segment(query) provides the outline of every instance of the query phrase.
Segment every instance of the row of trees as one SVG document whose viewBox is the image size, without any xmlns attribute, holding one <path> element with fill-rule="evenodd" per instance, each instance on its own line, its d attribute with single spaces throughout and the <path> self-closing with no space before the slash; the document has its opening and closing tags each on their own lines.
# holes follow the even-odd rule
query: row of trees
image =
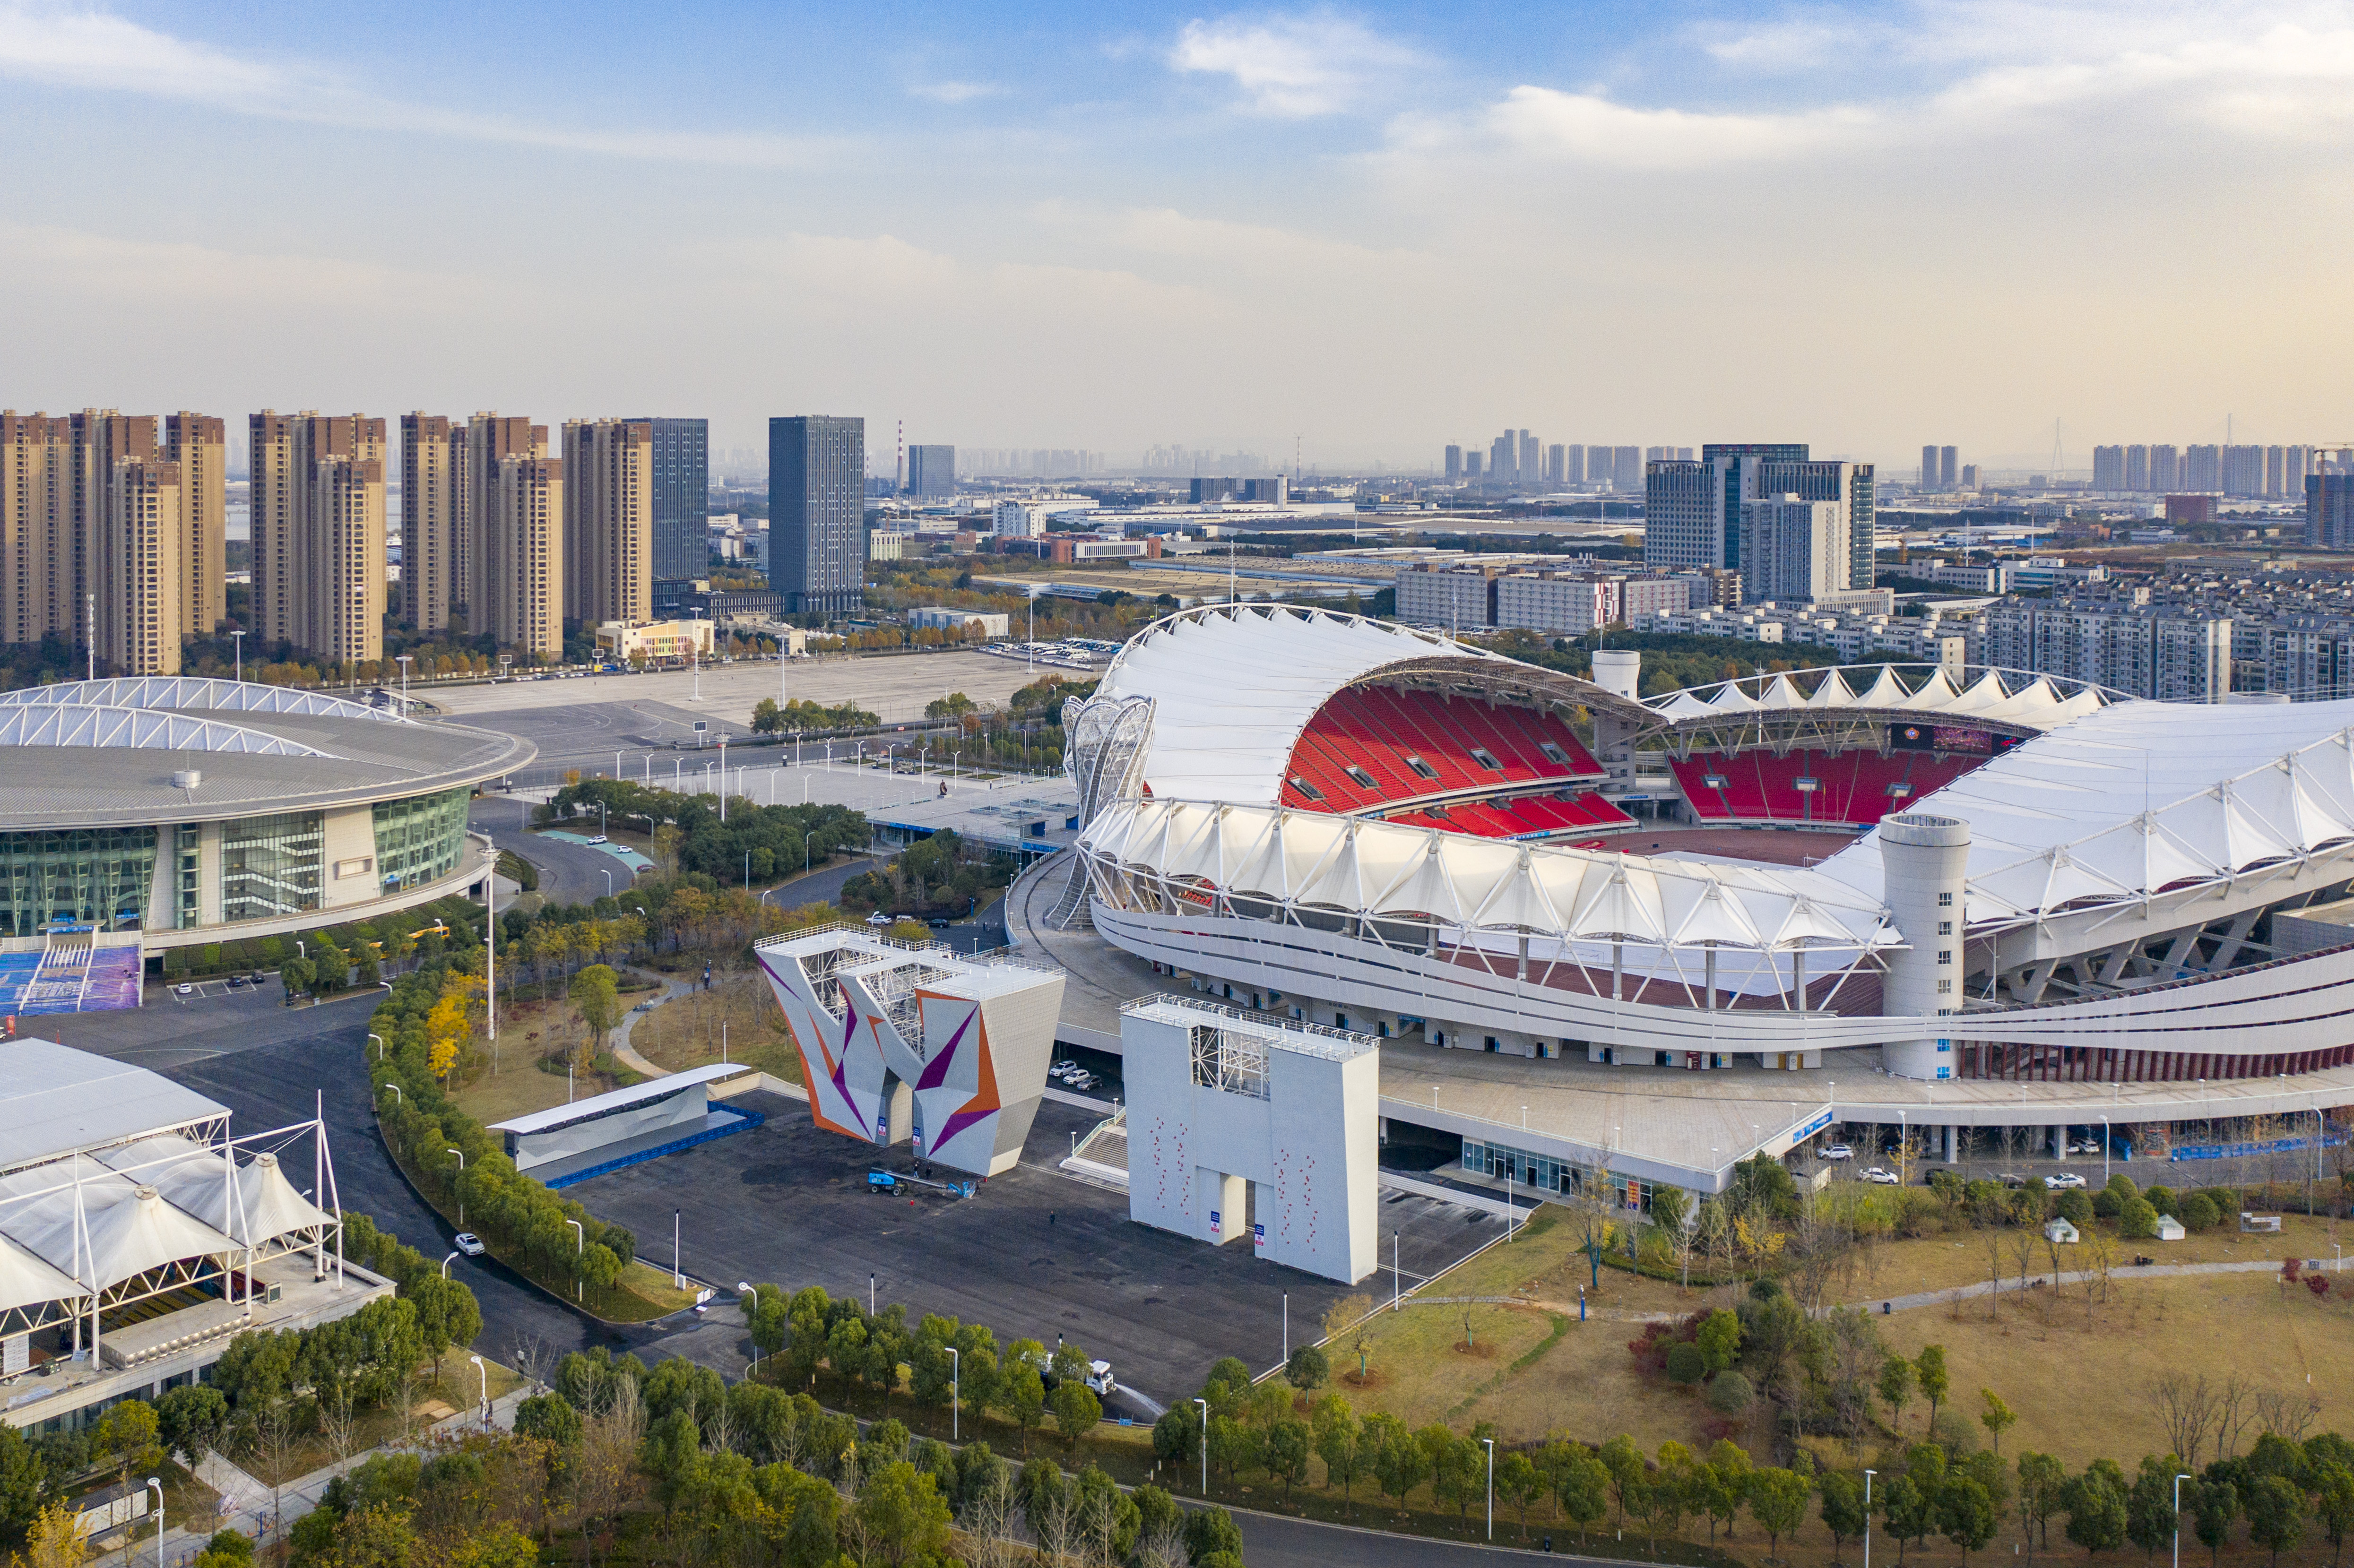
<svg viewBox="0 0 2354 1568">
<path fill-rule="evenodd" d="M 534 814 L 540 826 L 573 825 L 581 819 L 639 824 L 649 835 L 658 867 L 666 874 L 704 874 L 719 885 L 742 884 L 748 863 L 752 879 L 764 883 L 823 862 L 835 853 L 863 850 L 872 836 L 863 813 L 835 805 L 757 805 L 743 796 L 732 799 L 723 823 L 716 797 L 654 788 L 635 781 L 598 778 L 569 782 Z"/>
<path fill-rule="evenodd" d="M 449 999 L 468 976 L 445 962 L 428 965 L 398 981 L 368 1025 L 386 1044 L 379 1059 L 366 1059 L 386 1142 L 415 1183 L 462 1214 L 465 1226 L 480 1234 L 494 1254 L 546 1281 L 565 1281 L 592 1305 L 614 1291 L 634 1254 L 634 1237 L 517 1171 L 499 1139 L 449 1099 L 441 1079 L 459 1047 L 450 1044 Z"/>
<path fill-rule="evenodd" d="M 828 705 L 803 699 L 791 699 L 780 706 L 773 698 L 762 698 L 753 708 L 749 726 L 755 734 L 795 735 L 841 733 L 872 728 L 879 724 L 879 716 L 851 703 Z"/>
<path fill-rule="evenodd" d="M 754 1346 L 779 1380 L 814 1388 L 820 1368 L 878 1401 L 886 1415 L 905 1369 L 907 1395 L 917 1404 L 944 1411 L 953 1405 L 976 1421 L 993 1410 L 1018 1428 L 1026 1451 L 1029 1434 L 1051 1413 L 1066 1443 L 1072 1446 L 1103 1418 L 1100 1400 L 1086 1384 L 1089 1360 L 1077 1345 L 1060 1341 L 1051 1351 L 1036 1340 L 1016 1339 L 1002 1348 L 990 1328 L 928 1313 L 912 1325 L 897 1303 L 871 1313 L 853 1298 L 832 1298 L 820 1286 L 791 1291 L 764 1283 L 745 1299 L 744 1308 Z"/>
<path fill-rule="evenodd" d="M 876 870 L 846 879 L 839 897 L 844 908 L 857 913 L 879 909 L 921 916 L 938 908 L 960 915 L 968 914 L 1013 880 L 1015 869 L 1010 856 L 968 846 L 953 830 L 943 829 L 913 844 Z"/>
</svg>

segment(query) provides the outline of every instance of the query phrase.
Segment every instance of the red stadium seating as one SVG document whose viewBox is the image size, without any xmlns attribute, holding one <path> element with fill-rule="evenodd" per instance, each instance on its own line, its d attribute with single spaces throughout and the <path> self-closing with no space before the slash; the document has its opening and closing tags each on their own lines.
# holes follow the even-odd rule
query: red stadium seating
<svg viewBox="0 0 2354 1568">
<path fill-rule="evenodd" d="M 1884 758 L 1873 751 L 1857 750 L 1836 754 L 1799 750 L 1779 758 L 1769 752 L 1698 753 L 1686 759 L 1670 759 L 1670 766 L 1695 814 L 1704 821 L 1750 821 L 1869 826 L 1975 768 L 1983 758 L 1902 751 Z"/>
<path fill-rule="evenodd" d="M 1571 728 L 1553 714 L 1383 686 L 1360 686 L 1338 693 L 1310 722 L 1296 744 L 1281 796 L 1283 803 L 1298 809 L 1348 811 L 1433 795 L 1600 776 L 1602 769 Z"/>
</svg>

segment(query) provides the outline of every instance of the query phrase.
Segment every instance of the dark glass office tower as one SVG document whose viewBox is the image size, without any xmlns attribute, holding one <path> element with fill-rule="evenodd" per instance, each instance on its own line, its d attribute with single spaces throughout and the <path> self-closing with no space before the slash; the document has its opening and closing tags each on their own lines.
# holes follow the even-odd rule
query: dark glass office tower
<svg viewBox="0 0 2354 1568">
<path fill-rule="evenodd" d="M 708 577 L 708 449 L 706 418 L 643 418 L 652 427 L 652 576 L 658 587 Z"/>
<path fill-rule="evenodd" d="M 769 423 L 770 588 L 785 594 L 790 612 L 843 615 L 860 607 L 865 553 L 864 514 L 864 445 L 863 418 L 805 416 L 772 418 Z"/>
</svg>

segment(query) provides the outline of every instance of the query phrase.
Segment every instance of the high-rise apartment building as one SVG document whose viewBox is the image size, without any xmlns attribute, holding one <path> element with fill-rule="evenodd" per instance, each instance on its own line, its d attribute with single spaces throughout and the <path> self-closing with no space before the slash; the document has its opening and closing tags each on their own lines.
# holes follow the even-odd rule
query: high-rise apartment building
<svg viewBox="0 0 2354 1568">
<path fill-rule="evenodd" d="M 1919 467 L 1919 488 L 1925 492 L 1935 491 L 1938 486 L 1939 465 L 1938 448 L 1934 445 L 1924 445 L 1921 450 L 1921 460 Z"/>
<path fill-rule="evenodd" d="M 447 631 L 462 598 L 452 575 L 467 503 L 465 427 L 446 417 L 413 412 L 401 417 L 401 454 L 403 561 L 400 619 L 413 630 L 429 632 Z"/>
<path fill-rule="evenodd" d="M 227 617 L 226 517 L 226 431 L 223 418 L 184 411 L 164 417 L 164 457 L 178 465 L 184 528 L 182 631 L 188 636 L 210 636 Z"/>
<path fill-rule="evenodd" d="M 472 633 L 493 632 L 502 643 L 518 641 L 501 628 L 536 625 L 536 619 L 521 611 L 526 579 L 546 578 L 560 604 L 563 578 L 560 557 L 533 555 L 535 541 L 545 537 L 560 552 L 560 489 L 552 528 L 545 535 L 528 520 L 502 514 L 503 498 L 514 491 L 503 477 L 503 466 L 510 461 L 533 462 L 548 460 L 548 428 L 521 417 L 478 410 L 465 425 L 463 526 L 457 532 L 451 577 Z M 557 641 L 545 651 L 560 651 L 560 632 Z M 560 486 L 560 469 L 553 477 Z"/>
<path fill-rule="evenodd" d="M 2132 492 L 2145 492 L 2149 489 L 2150 449 L 2146 445 L 2135 444 L 2124 448 L 2124 458 L 2119 488 Z"/>
<path fill-rule="evenodd" d="M 37 414 L 27 416 L 0 411 L 0 643 L 36 643 L 53 632 L 70 641 L 75 588 L 72 580 L 70 419 Z"/>
<path fill-rule="evenodd" d="M 769 422 L 770 587 L 785 594 L 790 611 L 834 616 L 850 613 L 861 604 L 864 563 L 863 482 L 864 461 L 864 419 L 856 417 L 773 417 Z"/>
<path fill-rule="evenodd" d="M 2158 493 L 2171 493 L 2182 488 L 2182 470 L 2179 450 L 2172 445 L 2154 444 L 2149 449 L 2149 471 L 2147 490 Z"/>
<path fill-rule="evenodd" d="M 2126 490 L 2126 449 L 2121 445 L 2096 445 L 2094 450 L 2094 458 L 2092 488 L 2098 493 Z"/>
<path fill-rule="evenodd" d="M 1521 483 L 1534 487 L 1543 482 L 1541 442 L 1526 429 L 1522 429 L 1519 436 L 1518 469 Z"/>
<path fill-rule="evenodd" d="M 323 417 L 310 411 L 288 417 L 266 410 L 249 418 L 253 630 L 265 643 L 285 643 L 328 661 L 374 661 L 382 656 L 381 622 L 385 601 L 386 551 L 384 495 L 386 421 L 360 416 Z"/>
<path fill-rule="evenodd" d="M 593 627 L 608 621 L 640 622 L 652 619 L 654 493 L 654 433 L 651 421 L 568 421 L 563 428 L 563 616 Z"/>
<path fill-rule="evenodd" d="M 917 444 L 908 449 L 907 493 L 921 499 L 936 500 L 951 498 L 955 495 L 956 468 L 956 448 L 951 444 Z"/>
<path fill-rule="evenodd" d="M 1561 482 L 1564 485 L 1577 485 L 1586 482 L 1586 450 L 1583 444 L 1572 443 L 1562 449 Z"/>
<path fill-rule="evenodd" d="M 2255 497 L 2264 494 L 2264 449 L 2257 445 L 2240 444 L 2222 448 L 2222 467 L 2220 488 L 2227 496 Z"/>
<path fill-rule="evenodd" d="M 1744 555 L 1743 509 L 1745 503 L 1785 494 L 1840 505 L 1846 520 L 1840 537 L 1848 555 L 1842 578 L 1833 588 L 1870 588 L 1872 585 L 1876 494 L 1873 465 L 1809 459 L 1806 443 L 1713 443 L 1702 446 L 1700 460 L 1651 462 L 1646 477 L 1645 564 L 1657 567 L 1720 568 L 1744 573 L 1745 584 L 1750 570 Z M 1768 597 L 1747 582 L 1747 598 Z"/>
<path fill-rule="evenodd" d="M 565 584 L 563 528 L 565 478 L 562 460 L 510 452 L 490 464 L 482 547 L 490 567 L 482 593 L 490 608 L 483 626 L 501 643 L 529 656 L 554 660 L 562 652 Z M 533 427 L 532 446 L 545 449 L 545 427 Z"/>
<path fill-rule="evenodd" d="M 1520 478 L 1518 441 L 1512 431 L 1507 430 L 1491 442 L 1489 454 L 1488 475 L 1490 482 L 1499 485 L 1507 485 L 1518 482 Z"/>
<path fill-rule="evenodd" d="M 2354 465 L 2342 461 L 2326 459 L 2316 463 L 2317 471 L 2305 479 L 2306 512 L 2306 543 L 2312 547 L 2337 549 L 2354 548 Z"/>
<path fill-rule="evenodd" d="M 1612 449 L 1612 485 L 1614 489 L 1628 493 L 1640 492 L 1644 486 L 1644 469 L 1639 448 L 1633 446 L 1619 446 Z"/>
<path fill-rule="evenodd" d="M 642 417 L 629 420 L 651 427 L 652 505 L 651 572 L 655 581 L 679 583 L 706 577 L 708 561 L 709 470 L 707 420 L 701 418 Z"/>
<path fill-rule="evenodd" d="M 1939 454 L 1939 487 L 1942 491 L 1950 492 L 1957 488 L 1958 477 L 1958 458 L 1957 448 L 1948 445 L 1941 448 Z"/>
<path fill-rule="evenodd" d="M 2205 493 L 2221 492 L 2222 485 L 2222 448 L 2215 444 L 2193 445 L 2186 449 L 2182 463 L 2179 488 L 2186 493 Z"/>
<path fill-rule="evenodd" d="M 1459 482 L 1463 476 L 1464 453 L 1461 445 L 1448 444 L 1443 450 L 1443 473 L 1445 481 L 1449 483 Z"/>
<path fill-rule="evenodd" d="M 1846 590 L 1850 568 L 1848 507 L 1840 500 L 1809 500 L 1786 493 L 1742 502 L 1739 515 L 1742 570 L 1746 595 L 1752 601 L 1811 601 Z"/>
<path fill-rule="evenodd" d="M 86 410 L 62 418 L 0 411 L 0 642 L 37 642 L 47 637 L 91 646 L 106 669 L 118 673 L 177 673 L 184 636 L 210 633 L 226 612 L 224 426 L 218 418 L 185 412 L 167 417 L 163 440 L 154 417 Z"/>
<path fill-rule="evenodd" d="M 166 675 L 180 673 L 182 617 L 189 596 L 185 566 L 186 536 L 179 464 L 153 458 L 118 460 L 108 485 L 110 517 L 105 553 L 111 561 L 98 605 L 98 657 L 116 675 Z"/>
</svg>

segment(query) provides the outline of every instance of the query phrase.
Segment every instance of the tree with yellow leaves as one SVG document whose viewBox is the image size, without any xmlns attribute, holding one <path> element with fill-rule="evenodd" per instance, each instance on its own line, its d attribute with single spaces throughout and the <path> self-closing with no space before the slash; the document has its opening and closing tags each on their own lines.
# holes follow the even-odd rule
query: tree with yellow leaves
<svg viewBox="0 0 2354 1568">
<path fill-rule="evenodd" d="M 87 1530 L 79 1523 L 75 1511 L 69 1504 L 60 1499 L 43 1508 L 27 1535 L 26 1552 L 11 1556 L 12 1568 L 81 1568 L 91 1557 Z"/>
<path fill-rule="evenodd" d="M 445 1084 L 457 1065 L 461 1049 L 472 1037 L 475 1024 L 475 1004 L 484 990 L 481 978 L 454 971 L 446 976 L 442 990 L 426 1021 L 429 1070 Z"/>
</svg>

